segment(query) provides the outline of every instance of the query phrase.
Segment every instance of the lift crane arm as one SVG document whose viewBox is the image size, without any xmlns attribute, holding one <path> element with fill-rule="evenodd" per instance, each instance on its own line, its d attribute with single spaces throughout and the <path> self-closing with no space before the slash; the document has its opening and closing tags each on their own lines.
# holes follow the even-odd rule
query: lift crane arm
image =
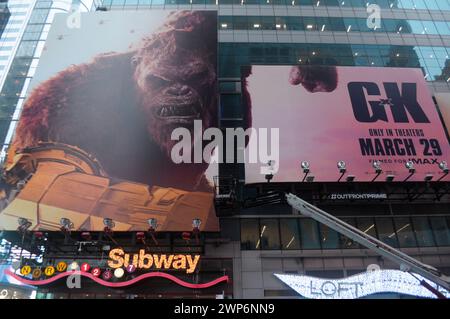
<svg viewBox="0 0 450 319">
<path fill-rule="evenodd" d="M 288 203 L 302 214 L 315 220 L 342 234 L 391 261 L 400 265 L 400 269 L 407 272 L 416 273 L 450 291 L 450 277 L 446 276 L 434 267 L 423 263 L 371 236 L 352 226 L 294 195 L 289 193 L 286 197 Z"/>
</svg>

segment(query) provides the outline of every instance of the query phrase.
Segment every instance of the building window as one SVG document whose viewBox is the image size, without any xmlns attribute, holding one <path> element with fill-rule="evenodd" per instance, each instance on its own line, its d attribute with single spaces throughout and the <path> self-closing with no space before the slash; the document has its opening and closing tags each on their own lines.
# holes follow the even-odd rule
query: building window
<svg viewBox="0 0 450 319">
<path fill-rule="evenodd" d="M 401 217 L 399 218 L 394 218 L 394 221 L 395 227 L 397 231 L 397 235 L 400 246 L 400 247 L 404 248 L 413 247 L 417 247 L 417 242 L 415 237 L 410 219 L 406 217 Z"/>
<path fill-rule="evenodd" d="M 302 248 L 305 249 L 320 249 L 320 243 L 319 230 L 317 222 L 311 219 L 307 218 L 304 218 L 299 220 L 300 224 L 301 236 Z"/>
<path fill-rule="evenodd" d="M 339 249 L 340 247 L 340 240 L 339 235 L 337 232 L 330 228 L 322 224 L 320 224 L 320 240 L 321 238 L 322 249 Z"/>
<path fill-rule="evenodd" d="M 377 238 L 376 230 L 375 225 L 373 218 L 357 218 L 357 228 L 363 232 L 373 237 Z"/>
<path fill-rule="evenodd" d="M 393 247 L 398 247 L 397 235 L 396 234 L 391 218 L 376 218 L 376 226 L 378 234 L 380 240 L 389 245 Z"/>
<path fill-rule="evenodd" d="M 271 250 L 280 249 L 280 235 L 279 230 L 278 219 L 260 219 L 260 244 L 256 246 L 261 246 L 261 249 Z"/>
<path fill-rule="evenodd" d="M 430 221 L 431 225 L 434 235 L 434 237 L 438 246 L 450 246 L 450 230 L 448 227 L 447 222 L 445 217 L 430 217 Z"/>
<path fill-rule="evenodd" d="M 281 241 L 282 249 L 290 250 L 300 249 L 300 236 L 298 226 L 297 219 L 280 219 L 280 227 Z"/>
<path fill-rule="evenodd" d="M 412 220 L 419 247 L 428 247 L 436 245 L 434 244 L 433 235 L 427 218 L 425 217 L 413 217 Z"/>
<path fill-rule="evenodd" d="M 241 249 L 246 250 L 251 250 L 260 249 L 256 247 L 257 243 L 259 240 L 259 226 L 258 219 L 242 219 L 241 222 Z"/>
<path fill-rule="evenodd" d="M 341 234 L 340 236 L 341 246 L 342 248 L 347 249 L 354 249 L 359 248 L 359 244 L 353 240 L 344 235 Z M 354 218 L 343 218 L 342 220 L 346 223 L 354 227 L 356 227 L 356 223 Z"/>
</svg>

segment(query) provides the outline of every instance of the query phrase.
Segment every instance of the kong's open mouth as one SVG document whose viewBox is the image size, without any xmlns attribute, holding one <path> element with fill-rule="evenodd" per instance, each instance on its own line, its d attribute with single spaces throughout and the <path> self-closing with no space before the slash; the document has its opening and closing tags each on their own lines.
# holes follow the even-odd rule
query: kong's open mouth
<svg viewBox="0 0 450 319">
<path fill-rule="evenodd" d="M 195 119 L 201 119 L 202 107 L 200 103 L 188 103 L 190 104 L 167 105 L 163 105 L 154 107 L 154 113 L 156 118 L 166 120 L 172 122 L 178 122 L 191 121 Z"/>
</svg>

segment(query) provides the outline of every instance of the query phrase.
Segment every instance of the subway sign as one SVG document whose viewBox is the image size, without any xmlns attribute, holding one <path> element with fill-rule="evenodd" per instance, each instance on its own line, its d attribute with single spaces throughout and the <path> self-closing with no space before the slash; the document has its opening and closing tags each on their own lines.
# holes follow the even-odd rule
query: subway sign
<svg viewBox="0 0 450 319">
<path fill-rule="evenodd" d="M 200 255 L 168 254 L 158 254 L 146 253 L 144 249 L 139 250 L 139 252 L 133 254 L 127 253 L 121 248 L 111 249 L 109 254 L 108 267 L 115 269 L 124 267 L 128 268 L 131 266 L 138 269 L 144 269 L 160 271 L 161 270 L 182 270 L 189 274 L 194 272 L 200 259 Z"/>
<path fill-rule="evenodd" d="M 148 278 L 158 277 L 167 279 L 178 285 L 191 289 L 205 289 L 223 283 L 229 282 L 229 275 L 224 275 L 208 282 L 201 283 L 185 281 L 170 273 L 173 271 L 178 273 L 183 272 L 189 275 L 194 273 L 198 268 L 198 264 L 200 260 L 200 255 L 196 254 L 159 254 L 147 252 L 145 249 L 140 249 L 138 252 L 132 253 L 125 252 L 122 248 L 115 248 L 110 250 L 106 268 L 101 268 L 98 266 L 89 264 L 88 262 L 80 262 L 74 261 L 69 265 L 65 262 L 61 261 L 53 265 L 32 266 L 25 264 L 15 271 L 5 270 L 5 274 L 24 284 L 36 286 L 43 286 L 64 278 L 68 282 L 77 281 L 82 277 L 88 278 L 103 286 L 114 288 L 126 287 Z"/>
</svg>

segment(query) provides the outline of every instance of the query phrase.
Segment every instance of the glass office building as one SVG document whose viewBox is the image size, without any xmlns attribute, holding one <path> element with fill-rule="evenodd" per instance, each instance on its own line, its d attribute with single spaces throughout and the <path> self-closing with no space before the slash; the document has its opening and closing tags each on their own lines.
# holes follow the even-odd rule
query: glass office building
<svg viewBox="0 0 450 319">
<path fill-rule="evenodd" d="M 223 187 L 237 182 L 237 200 L 245 204 L 238 208 L 217 206 L 221 229 L 220 234 L 205 234 L 199 250 L 204 257 L 205 278 L 220 273 L 220 269 L 225 270 L 232 276 L 232 282 L 218 289 L 206 292 L 181 290 L 158 283 L 159 292 L 148 292 L 137 289 L 115 291 L 101 289 L 93 285 L 84 293 L 73 294 L 62 288 L 41 289 L 37 298 L 103 298 L 214 297 L 222 293 L 227 298 L 300 298 L 299 294 L 276 278 L 275 273 L 302 274 L 322 278 L 337 279 L 364 272 L 374 263 L 382 268 L 400 269 L 398 265 L 386 260 L 333 230 L 299 214 L 288 205 L 280 194 L 290 191 L 368 234 L 446 273 L 450 274 L 450 194 L 447 183 L 431 185 L 425 182 L 380 184 L 376 186 L 370 183 L 302 183 L 243 186 L 244 171 L 241 165 L 223 164 L 219 171 Z M 104 7 L 107 11 L 124 10 L 218 10 L 218 67 L 220 98 L 220 128 L 241 127 L 244 121 L 240 78 L 241 66 L 256 65 L 288 65 L 307 64 L 318 65 L 421 68 L 431 94 L 450 93 L 450 0 L 200 0 L 106 0 L 90 7 Z M 49 18 L 56 2 L 37 0 L 1 92 L 0 139 L 4 140 L 3 151 L 7 148 L 26 93 L 26 89 L 37 65 L 50 23 Z M 389 199 L 379 200 L 330 199 L 329 194 L 342 193 L 386 193 Z M 367 8 L 371 3 L 381 7 L 381 26 L 374 29 L 367 26 Z M 164 240 L 169 250 L 177 247 L 176 235 L 168 234 Z M 408 296 L 397 294 L 385 294 L 371 297 L 404 298 Z"/>
<path fill-rule="evenodd" d="M 55 14 L 71 12 L 72 0 L 51 1 L 21 0 L 13 0 L 8 2 L 8 7 L 11 13 L 10 17 L 0 40 L 0 118 L 0 139 L 4 142 L 0 156 L 2 162 L 5 157 L 5 152 L 11 140 L 26 94 L 29 85 L 33 77 L 45 44 L 46 39 Z M 78 2 L 74 1 L 74 8 L 80 7 L 81 12 L 88 11 L 90 7 L 81 6 Z M 87 5 L 92 5 L 93 1 L 86 1 Z"/>
</svg>

